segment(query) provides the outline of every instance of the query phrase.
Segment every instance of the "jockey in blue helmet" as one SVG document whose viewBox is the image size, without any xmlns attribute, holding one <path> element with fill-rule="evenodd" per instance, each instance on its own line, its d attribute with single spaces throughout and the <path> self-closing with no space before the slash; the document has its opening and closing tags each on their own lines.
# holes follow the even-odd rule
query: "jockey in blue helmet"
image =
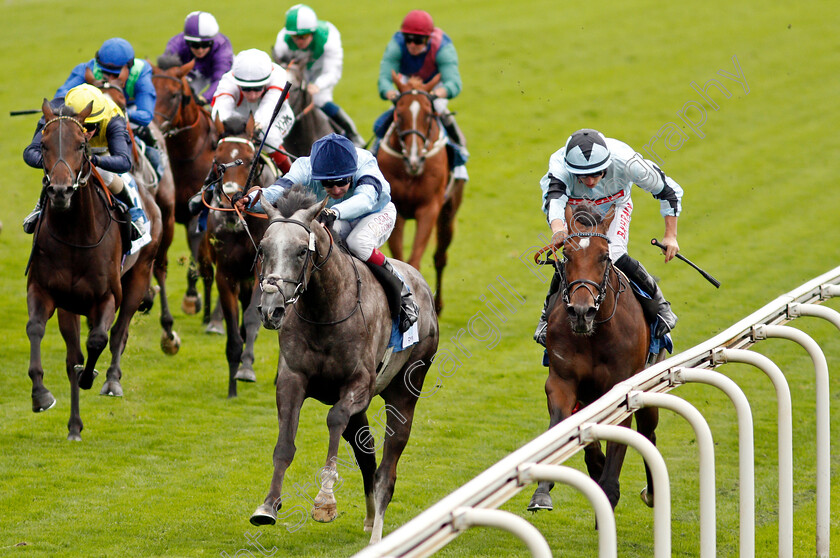
<svg viewBox="0 0 840 558">
<path fill-rule="evenodd" d="M 337 134 L 330 134 L 314 142 L 310 157 L 300 157 L 291 166 L 290 171 L 269 187 L 260 190 L 261 200 L 253 200 L 256 196 L 248 194 L 235 203 L 241 208 L 262 211 L 261 203 L 273 203 L 282 196 L 284 191 L 296 184 L 305 185 L 319 200 L 328 199 L 321 221 L 332 225 L 334 232 L 345 241 L 350 251 L 367 264 L 389 294 L 389 300 L 400 298 L 400 308 L 398 313 L 399 327 L 402 332 L 407 331 L 418 318 L 418 308 L 410 291 L 400 276 L 379 249 L 388 239 L 396 223 L 396 209 L 390 198 L 390 186 L 382 174 L 375 158 L 369 151 L 355 147 L 349 139 Z"/>
</svg>

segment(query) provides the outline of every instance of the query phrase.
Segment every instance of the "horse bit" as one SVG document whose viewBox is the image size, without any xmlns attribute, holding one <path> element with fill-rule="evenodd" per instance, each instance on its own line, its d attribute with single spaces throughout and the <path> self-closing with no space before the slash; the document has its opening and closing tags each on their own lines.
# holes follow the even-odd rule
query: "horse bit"
<svg viewBox="0 0 840 558">
<path fill-rule="evenodd" d="M 331 242 L 328 252 L 321 263 L 319 264 L 314 261 L 313 255 L 317 255 L 317 251 L 315 241 L 315 235 L 308 225 L 298 220 L 280 217 L 275 217 L 269 221 L 268 227 L 275 223 L 292 223 L 301 226 L 309 234 L 309 242 L 304 262 L 298 280 L 293 280 L 282 278 L 265 278 L 261 270 L 259 281 L 262 290 L 268 293 L 279 292 L 284 300 L 284 305 L 294 304 L 305 290 L 308 284 L 307 271 L 308 263 L 312 260 L 313 272 L 321 269 L 332 253 L 333 243 Z M 283 283 L 289 283 L 295 285 L 295 290 L 292 296 L 287 300 L 279 287 L 278 282 Z M 262 259 L 262 249 L 260 246 L 258 257 Z"/>
</svg>

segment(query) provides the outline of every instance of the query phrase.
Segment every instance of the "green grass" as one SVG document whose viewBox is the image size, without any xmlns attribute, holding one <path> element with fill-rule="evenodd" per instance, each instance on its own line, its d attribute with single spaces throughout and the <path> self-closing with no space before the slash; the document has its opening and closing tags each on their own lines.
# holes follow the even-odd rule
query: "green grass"
<svg viewBox="0 0 840 558">
<path fill-rule="evenodd" d="M 836 217 L 840 202 L 836 98 L 840 59 L 834 4 L 823 0 L 800 6 L 770 2 L 581 2 L 470 0 L 455 3 L 435 0 L 422 5 L 457 42 L 465 91 L 451 103 L 469 140 L 471 174 L 446 275 L 441 347 L 460 358 L 461 366 L 421 403 L 386 519 L 386 535 L 547 427 L 540 352 L 530 339 L 547 286 L 519 260 L 548 231 L 539 208 L 539 180 L 550 156 L 577 128 L 593 126 L 640 149 L 669 122 L 677 123 L 689 139 L 674 151 L 656 143 L 664 168 L 685 189 L 679 239 L 682 251 L 724 283 L 717 291 L 681 262 L 665 264 L 647 240 L 663 233 L 657 202 L 637 190 L 631 253 L 657 275 L 681 319 L 675 340 L 679 351 L 707 339 L 776 297 L 838 265 Z M 43 347 L 46 382 L 59 404 L 43 415 L 30 412 L 24 268 L 31 239 L 19 227 L 38 195 L 40 176 L 19 157 L 34 129 L 35 117 L 8 118 L 8 111 L 36 107 L 62 83 L 72 66 L 91 57 L 105 37 L 124 36 L 141 56 L 155 58 L 195 4 L 181 1 L 144 3 L 13 1 L 3 3 L 0 163 L 0 222 L 0 335 L 4 385 L 0 404 L 0 556 L 232 556 L 247 547 L 248 517 L 267 493 L 277 429 L 271 380 L 277 361 L 277 339 L 266 329 L 259 334 L 256 385 L 240 385 L 240 397 L 227 401 L 223 340 L 203 334 L 199 320 L 180 312 L 187 250 L 180 229 L 171 253 L 170 299 L 183 345 L 178 356 L 165 357 L 158 348 L 157 308 L 134 321 L 123 362 L 125 398 L 98 397 L 99 382 L 81 397 L 83 443 L 65 441 L 69 402 L 62 341 L 52 320 Z M 377 66 L 386 42 L 414 3 L 318 1 L 313 7 L 342 30 L 346 54 L 344 76 L 335 97 L 365 133 L 387 105 L 376 97 Z M 770 340 L 757 346 L 788 374 L 794 399 L 796 555 L 814 555 L 814 379 L 808 354 L 788 341 Z M 369 538 L 361 530 L 364 508 L 360 476 L 347 470 L 338 495 L 340 516 L 329 526 L 309 520 L 295 529 L 295 515 L 261 532 L 260 543 L 284 556 L 347 556 L 363 548 Z M 756 429 L 757 555 L 777 556 L 777 509 L 775 395 L 763 374 L 741 364 L 721 367 L 743 387 L 752 403 Z M 716 445 L 718 553 L 737 556 L 737 435 L 733 411 L 722 395 L 704 386 L 685 386 L 675 392 L 707 411 Z M 685 421 L 664 411 L 657 437 L 672 478 L 674 556 L 697 556 L 699 545 L 696 443 Z M 557 555 L 597 556 L 594 516 L 581 495 L 558 486 L 554 512 L 531 516 L 524 509 L 532 490 L 524 491 L 502 507 L 535 522 Z M 236 49 L 269 48 L 282 24 L 285 5 L 210 2 L 200 7 L 213 12 Z M 652 514 L 635 496 L 644 483 L 641 458 L 630 450 L 621 479 L 624 495 L 616 511 L 620 556 L 652 556 Z M 311 485 L 287 503 L 305 507 L 327 449 L 326 407 L 311 401 L 304 404 L 295 457 L 284 487 Z M 474 529 L 440 552 L 440 556 L 525 556 L 525 546 L 500 530 Z M 701 140 L 676 115 L 690 101 L 703 102 L 690 85 L 714 78 L 728 87 L 731 98 L 709 89 L 720 110 L 707 105 Z M 822 344 L 832 371 L 840 364 L 837 330 L 816 319 L 795 322 Z M 500 275 L 526 299 L 501 320 L 486 307 Z M 481 322 L 459 338 L 469 358 L 450 340 L 482 315 L 495 322 L 497 335 L 483 340 Z M 837 451 L 832 452 L 834 507 L 831 535 L 839 547 Z M 840 432 L 840 383 L 831 379 L 832 429 Z M 717 72 L 732 72 L 736 56 L 750 91 Z M 423 271 L 434 280 L 429 253 Z M 568 463 L 583 468 L 581 455 Z"/>
</svg>

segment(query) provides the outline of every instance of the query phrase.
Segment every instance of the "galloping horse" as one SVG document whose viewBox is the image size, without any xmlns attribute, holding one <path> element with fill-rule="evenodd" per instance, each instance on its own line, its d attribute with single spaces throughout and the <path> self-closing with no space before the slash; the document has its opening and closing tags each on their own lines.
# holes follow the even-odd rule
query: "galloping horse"
<svg viewBox="0 0 840 558">
<path fill-rule="evenodd" d="M 649 359 L 650 329 L 640 304 L 631 290 L 629 280 L 614 267 L 609 256 L 609 243 L 606 233 L 615 214 L 604 217 L 594 205 L 583 203 L 566 212 L 570 232 L 565 240 L 563 254 L 565 262 L 557 264 L 561 283 L 562 305 L 559 300 L 549 315 L 546 346 L 549 360 L 549 375 L 545 385 L 551 427 L 570 416 L 578 403 L 584 406 L 596 400 L 618 383 L 627 379 L 645 368 L 646 361 L 655 361 L 664 357 L 665 350 Z M 619 475 L 626 451 L 626 445 L 608 441 L 605 456 L 598 441 L 585 447 L 585 460 L 590 477 L 599 483 L 614 509 L 619 499 Z M 655 429 L 658 423 L 658 408 L 646 407 L 635 412 L 638 431 L 655 444 Z M 550 482 L 540 482 L 528 506 L 529 510 L 553 509 L 549 490 L 554 486 Z M 648 488 L 642 499 L 652 506 L 653 485 L 650 472 L 645 463 Z M 629 427 L 633 416 L 622 422 L 622 426 Z"/>
<path fill-rule="evenodd" d="M 447 189 L 450 178 L 446 145 L 447 140 L 433 107 L 434 96 L 430 93 L 441 79 L 439 75 L 425 84 L 417 77 L 403 84 L 392 71 L 393 80 L 400 93 L 395 100 L 394 121 L 382 140 L 377 156 L 379 166 L 391 187 L 391 197 L 398 211 L 397 222 L 388 244 L 394 258 L 403 260 L 403 232 L 406 219 L 416 219 L 417 223 L 413 247 L 408 262 L 416 269 L 420 268 L 421 260 L 431 236 L 433 228 L 437 225 L 437 245 L 434 257 L 436 272 L 435 309 L 439 314 L 443 307 L 442 277 L 447 261 L 446 252 L 453 238 L 455 215 L 461 203 L 463 192 L 463 181 L 454 181 L 451 189 Z"/>
<path fill-rule="evenodd" d="M 29 375 L 33 382 L 32 392 L 33 412 L 45 411 L 55 404 L 55 397 L 44 387 L 40 348 L 47 322 L 57 308 L 59 328 L 66 345 L 66 371 L 71 384 L 71 414 L 68 426 L 68 440 L 81 440 L 82 423 L 79 412 L 79 388 L 90 389 L 96 373 L 95 364 L 108 342 L 108 328 L 114 323 L 110 333 L 111 364 L 100 394 L 122 396 L 120 360 L 128 337 L 129 323 L 148 290 L 153 262 L 161 237 L 161 216 L 152 196 L 141 188 L 140 193 L 150 222 L 152 242 L 122 261 L 122 239 L 117 219 L 108 201 L 109 197 L 89 159 L 84 124 L 92 109 L 92 104 L 77 114 L 65 106 L 56 115 L 45 98 L 42 108 L 46 123 L 42 131 L 45 201 L 42 217 L 34 236 L 27 283 L 27 302 L 29 317 L 26 330 L 31 345 Z M 87 362 L 81 350 L 80 337 L 80 315 L 87 316 L 90 327 L 87 343 Z"/>
<path fill-rule="evenodd" d="M 257 248 L 269 221 L 247 214 L 243 217 L 248 229 L 231 207 L 231 197 L 238 192 L 244 192 L 250 169 L 257 151 L 254 142 L 254 120 L 252 114 L 246 122 L 232 119 L 223 125 L 217 118 L 215 124 L 220 138 L 214 156 L 214 175 L 219 167 L 240 159 L 243 164 L 224 169 L 220 187 L 215 188 L 211 208 L 218 211 L 211 211 L 207 221 L 207 233 L 202 244 L 202 252 L 207 251 L 216 268 L 215 277 L 225 321 L 227 337 L 226 353 L 229 369 L 228 397 L 237 396 L 236 380 L 252 382 L 257 380 L 253 369 L 254 357 L 254 345 L 260 326 L 257 309 L 259 290 L 257 286 L 255 268 Z M 255 171 L 255 186 L 268 187 L 276 178 L 274 171 L 260 160 Z M 238 304 L 242 305 L 243 321 L 240 329 Z M 243 336 L 245 340 L 245 349 L 243 353 Z"/>
<path fill-rule="evenodd" d="M 249 520 L 255 525 L 274 524 L 281 504 L 283 477 L 295 454 L 294 440 L 303 399 L 310 397 L 332 406 L 327 415 L 329 447 L 325 466 L 321 470 L 321 486 L 312 514 L 317 521 L 330 522 L 338 515 L 334 492 L 338 475 L 336 461 L 341 436 L 350 443 L 363 478 L 366 501 L 365 531 L 371 531 L 371 544 L 381 540 L 384 514 L 393 494 L 397 463 L 407 443 L 417 401 L 427 371 L 438 345 L 439 328 L 430 290 L 418 271 L 397 260 L 392 262 L 409 284 L 419 306 L 418 343 L 397 353 L 388 348 L 392 329 L 391 315 L 383 290 L 366 266 L 335 244 L 332 233 L 315 219 L 326 203 L 317 203 L 314 196 L 295 186 L 277 201 L 277 209 L 263 202 L 270 221 L 260 246 L 262 258 L 260 313 L 265 327 L 279 330 L 280 352 L 276 393 L 279 433 L 273 455 L 274 471 L 268 495 Z M 387 424 L 381 465 L 376 469 L 375 449 L 365 411 L 377 393 L 386 401 Z"/>
<path fill-rule="evenodd" d="M 175 184 L 175 221 L 186 226 L 188 243 L 193 257 L 188 275 L 188 289 L 181 306 L 186 313 L 197 313 L 201 307 L 201 299 L 196 290 L 197 274 L 201 274 L 204 284 L 205 301 L 204 306 L 204 323 L 210 322 L 210 304 L 212 293 L 212 271 L 206 268 L 206 262 L 198 262 L 199 270 L 195 272 L 199 246 L 203 233 L 198 231 L 197 223 L 198 219 L 191 216 L 188 209 L 189 198 L 200 190 L 211 168 L 218 135 L 209 113 L 200 106 L 185 76 L 194 68 L 194 60 L 186 64 L 171 66 L 173 58 L 160 57 L 161 68 L 152 65 L 154 82 L 157 95 L 155 110 L 155 121 L 164 135 Z"/>
<path fill-rule="evenodd" d="M 288 80 L 294 85 L 289 91 L 288 103 L 295 115 L 295 123 L 283 143 L 286 150 L 294 157 L 309 156 L 312 144 L 318 139 L 334 131 L 329 118 L 319 109 L 314 104 L 311 94 L 307 91 L 308 81 L 304 78 L 305 61 L 295 60 L 286 66 Z"/>
<path fill-rule="evenodd" d="M 168 161 L 168 155 L 163 137 L 156 124 L 152 122 L 147 126 L 155 138 L 164 164 L 164 175 L 159 179 L 149 160 L 138 152 L 136 141 L 132 146 L 132 173 L 140 188 L 145 188 L 154 193 L 155 201 L 161 213 L 162 236 L 155 259 L 153 271 L 160 290 L 160 300 L 161 310 L 160 323 L 164 331 L 161 337 L 161 348 L 167 354 L 173 355 L 178 352 L 180 345 L 180 338 L 173 329 L 174 321 L 168 303 L 166 287 L 166 280 L 168 268 L 168 251 L 174 237 L 174 225 L 175 191 L 173 177 Z M 85 74 L 86 82 L 97 87 L 110 96 L 125 113 L 126 109 L 125 83 L 128 76 L 128 70 L 125 66 L 120 75 L 112 78 L 105 74 L 106 80 L 97 80 L 88 67 Z M 141 306 L 141 311 L 145 305 L 147 311 L 151 307 L 153 300 L 153 292 Z"/>
</svg>

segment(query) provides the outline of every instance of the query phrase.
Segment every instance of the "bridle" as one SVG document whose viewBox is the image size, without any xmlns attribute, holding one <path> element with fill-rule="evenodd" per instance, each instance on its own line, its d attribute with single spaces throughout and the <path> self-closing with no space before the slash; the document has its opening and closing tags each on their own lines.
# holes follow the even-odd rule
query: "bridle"
<svg viewBox="0 0 840 558">
<path fill-rule="evenodd" d="M 87 183 L 92 171 L 92 167 L 89 157 L 89 144 L 86 135 L 86 131 L 84 127 L 76 118 L 69 116 L 56 116 L 45 123 L 42 129 L 42 134 L 51 125 L 57 122 L 59 125 L 59 144 L 58 146 L 59 158 L 49 170 L 44 166 L 44 173 L 43 184 L 44 188 L 48 187 L 51 183 L 51 176 L 59 164 L 63 163 L 73 175 L 73 170 L 69 163 L 65 160 L 62 147 L 61 125 L 63 121 L 67 120 L 72 122 L 79 127 L 82 132 L 84 140 L 83 144 L 84 148 L 83 162 L 79 169 L 71 188 L 75 191 L 80 187 L 84 187 Z"/>
<path fill-rule="evenodd" d="M 587 290 L 594 300 L 594 306 L 596 313 L 606 296 L 610 271 L 613 267 L 612 261 L 608 259 L 602 280 L 599 284 L 589 279 L 578 279 L 568 282 L 565 272 L 565 265 L 561 262 L 557 262 L 557 269 L 561 280 L 562 294 L 562 300 L 566 306 L 570 306 L 570 299 L 578 289 L 583 288 Z M 583 232 L 567 235 L 564 241 L 567 247 L 569 239 L 576 238 L 603 238 L 609 245 L 610 241 L 606 235 L 599 233 L 592 233 Z M 595 323 L 603 323 L 610 320 L 615 313 L 618 306 L 618 299 L 620 294 L 623 290 L 624 285 L 621 282 L 619 289 L 616 293 L 616 298 L 612 314 L 607 318 Z M 593 290 L 597 290 L 597 294 Z"/>
<path fill-rule="evenodd" d="M 430 138 L 433 122 L 437 115 L 434 111 L 434 101 L 437 97 L 425 91 L 416 89 L 412 89 L 400 93 L 393 101 L 395 107 L 401 98 L 408 95 L 421 95 L 426 97 L 432 105 L 432 117 L 429 121 L 429 125 L 425 134 L 416 128 L 412 128 L 407 130 L 398 130 L 397 125 L 396 112 L 393 120 L 384 137 L 386 138 L 396 133 L 400 148 L 399 152 L 390 147 L 387 141 L 382 141 L 380 145 L 380 149 L 395 157 L 408 160 L 409 156 L 407 146 L 405 140 L 409 135 L 415 135 L 419 136 L 423 144 L 422 150 L 420 156 L 421 161 L 436 154 L 445 147 L 447 141 L 444 134 L 439 133 L 437 138 L 433 143 Z"/>
<path fill-rule="evenodd" d="M 174 111 L 170 116 L 155 110 L 154 114 L 161 117 L 166 123 L 171 124 L 182 109 L 189 105 L 192 99 L 192 95 L 184 95 L 183 90 L 184 82 L 182 78 L 181 79 L 165 74 L 153 74 L 152 79 L 166 79 L 174 81 L 181 85 L 177 92 L 178 102 Z M 165 137 L 170 138 L 195 127 L 201 121 L 201 113 L 199 112 L 195 122 L 187 126 L 173 129 L 169 129 L 164 133 Z"/>
</svg>

